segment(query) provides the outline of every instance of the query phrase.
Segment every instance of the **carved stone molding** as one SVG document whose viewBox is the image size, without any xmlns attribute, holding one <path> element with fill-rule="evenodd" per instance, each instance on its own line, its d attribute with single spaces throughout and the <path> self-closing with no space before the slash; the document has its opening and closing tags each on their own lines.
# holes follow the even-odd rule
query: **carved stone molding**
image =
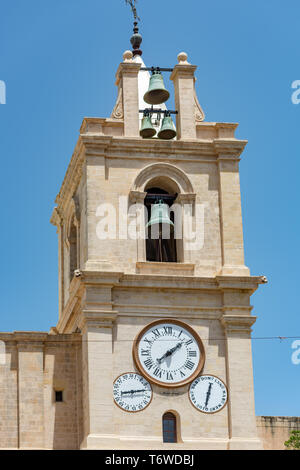
<svg viewBox="0 0 300 470">
<path fill-rule="evenodd" d="M 155 163 L 146 167 L 140 172 L 136 178 L 132 187 L 132 192 L 135 191 L 144 192 L 146 186 L 148 182 L 157 177 L 164 178 L 168 178 L 174 182 L 177 187 L 177 192 L 182 194 L 189 193 L 194 193 L 193 187 L 186 173 L 174 165 L 167 163 Z"/>
<path fill-rule="evenodd" d="M 223 315 L 221 319 L 221 322 L 227 334 L 228 333 L 245 333 L 250 334 L 252 330 L 251 331 L 251 326 L 255 323 L 256 319 L 256 316 L 248 315 L 230 315 L 226 314 L 228 315 Z"/>
<path fill-rule="evenodd" d="M 194 102 L 195 118 L 196 122 L 201 122 L 205 119 L 205 115 L 203 110 L 198 100 L 196 91 L 195 84 L 196 79 L 194 77 Z"/>
<path fill-rule="evenodd" d="M 120 82 L 119 87 L 118 94 L 116 103 L 113 110 L 111 114 L 111 118 L 114 119 L 121 120 L 124 118 L 123 99 L 123 89 L 121 84 Z"/>
</svg>

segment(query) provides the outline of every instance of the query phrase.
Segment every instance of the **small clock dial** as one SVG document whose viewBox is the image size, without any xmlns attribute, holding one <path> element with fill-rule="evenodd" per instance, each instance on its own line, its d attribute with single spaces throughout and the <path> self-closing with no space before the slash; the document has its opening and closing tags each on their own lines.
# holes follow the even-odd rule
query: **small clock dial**
<svg viewBox="0 0 300 470">
<path fill-rule="evenodd" d="M 167 321 L 161 320 L 152 323 L 142 330 L 135 341 L 133 350 L 133 354 L 136 365 L 139 370 L 148 380 L 162 386 L 169 387 L 176 387 L 188 383 L 200 373 L 204 363 L 204 349 L 201 341 L 197 334 L 187 325 L 176 320 L 171 320 Z"/>
<path fill-rule="evenodd" d="M 113 388 L 113 395 L 115 403 L 122 409 L 129 412 L 136 412 L 141 411 L 147 407 L 150 403 L 152 399 L 152 389 L 149 383 L 145 378 L 138 374 L 134 373 L 127 373 L 121 375 L 114 381 Z"/>
<path fill-rule="evenodd" d="M 216 376 L 203 375 L 194 380 L 190 386 L 189 395 L 192 404 L 200 411 L 206 413 L 215 413 L 223 408 L 227 404 L 228 394 L 226 385 Z"/>
</svg>

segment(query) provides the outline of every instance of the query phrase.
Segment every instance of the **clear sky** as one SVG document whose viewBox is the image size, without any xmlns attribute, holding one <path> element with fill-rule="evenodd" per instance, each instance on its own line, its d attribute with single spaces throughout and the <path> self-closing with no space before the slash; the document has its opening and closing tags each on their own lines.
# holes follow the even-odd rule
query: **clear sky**
<svg viewBox="0 0 300 470">
<path fill-rule="evenodd" d="M 1 201 L 2 209 L 0 240 L 2 249 L 1 310 L 0 331 L 47 330 L 56 323 L 58 315 L 57 240 L 55 228 L 49 223 L 54 203 L 78 137 L 78 131 L 84 116 L 109 117 L 116 98 L 115 73 L 124 51 L 130 47 L 129 41 L 132 25 L 131 13 L 124 0 L 13 0 L 6 2 L 0 2 L 0 79 L 6 83 L 6 105 L 0 104 Z M 300 105 L 291 104 L 292 82 L 300 79 L 299 61 L 299 0 L 216 0 L 208 2 L 197 0 L 139 0 L 137 5 L 141 23 L 143 58 L 147 65 L 174 66 L 179 51 L 187 51 L 190 62 L 197 65 L 197 94 L 208 121 L 238 122 L 237 138 L 250 140 L 240 164 L 246 262 L 253 275 L 266 275 L 270 283 L 259 288 L 252 298 L 253 312 L 258 318 L 253 331 L 253 337 L 300 336 L 298 291 L 299 287 L 299 137 Z M 292 340 L 258 340 L 253 340 L 256 413 L 260 415 L 300 415 L 300 365 L 291 364 Z"/>
</svg>

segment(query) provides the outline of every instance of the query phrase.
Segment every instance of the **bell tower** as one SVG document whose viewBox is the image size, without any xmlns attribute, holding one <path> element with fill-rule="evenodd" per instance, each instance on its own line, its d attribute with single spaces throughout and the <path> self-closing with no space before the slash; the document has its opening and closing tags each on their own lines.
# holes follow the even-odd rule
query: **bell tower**
<svg viewBox="0 0 300 470">
<path fill-rule="evenodd" d="M 261 449 L 261 443 L 257 436 L 254 402 L 251 342 L 251 328 L 257 318 L 251 314 L 250 296 L 266 278 L 252 276 L 244 262 L 244 253 L 239 176 L 239 161 L 247 141 L 235 138 L 237 124 L 206 122 L 195 91 L 195 66 L 189 63 L 187 54 L 179 53 L 177 63 L 171 70 L 156 66 L 147 68 L 141 58 L 141 37 L 135 24 L 132 52 L 126 51 L 116 73 L 117 99 L 110 118 L 84 118 L 78 140 L 61 188 L 51 220 L 57 228 L 59 249 L 59 318 L 55 331 L 56 335 L 80 333 L 82 346 L 81 363 L 77 386 L 81 400 L 78 422 L 80 448 L 120 449 Z M 176 109 L 168 110 L 166 103 L 172 81 Z"/>
</svg>

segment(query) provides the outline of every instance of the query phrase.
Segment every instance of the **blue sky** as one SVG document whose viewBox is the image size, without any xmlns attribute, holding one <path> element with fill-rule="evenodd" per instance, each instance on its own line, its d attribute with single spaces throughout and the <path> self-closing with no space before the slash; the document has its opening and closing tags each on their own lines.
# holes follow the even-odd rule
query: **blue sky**
<svg viewBox="0 0 300 470">
<path fill-rule="evenodd" d="M 109 117 L 116 98 L 115 73 L 124 50 L 128 49 L 132 25 L 131 13 L 124 0 L 25 0 L 11 0 L 0 5 L 0 80 L 6 81 L 7 103 L 0 106 L 0 132 L 2 223 L 0 242 L 2 247 L 1 314 L 0 330 L 47 330 L 56 323 L 58 314 L 57 243 L 55 229 L 49 222 L 54 203 L 75 145 L 82 120 L 85 116 Z M 300 105 L 293 105 L 291 83 L 300 78 L 299 62 L 299 1 L 265 0 L 216 0 L 212 2 L 168 0 L 139 0 L 138 9 L 143 37 L 143 59 L 149 65 L 173 66 L 180 51 L 187 51 L 191 63 L 198 65 L 196 73 L 198 98 L 205 111 L 207 121 L 239 122 L 237 138 L 250 139 L 240 164 L 246 262 L 253 275 L 267 275 L 270 284 L 261 287 L 252 297 L 253 311 L 258 317 L 253 333 L 253 337 L 300 336 L 298 295 L 299 241 L 299 135 Z M 291 363 L 291 340 L 253 340 L 256 413 L 260 415 L 300 415 L 299 393 L 300 381 L 300 367 Z"/>
</svg>

